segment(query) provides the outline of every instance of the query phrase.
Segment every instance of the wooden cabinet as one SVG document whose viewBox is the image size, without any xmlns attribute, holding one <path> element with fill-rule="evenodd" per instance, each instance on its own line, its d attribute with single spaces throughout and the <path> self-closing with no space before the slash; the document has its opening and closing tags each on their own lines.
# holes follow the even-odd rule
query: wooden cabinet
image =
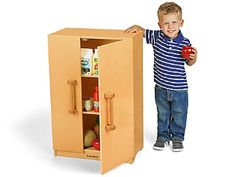
<svg viewBox="0 0 236 177">
<path fill-rule="evenodd" d="M 143 145 L 143 93 L 142 58 L 142 33 L 132 34 L 124 34 L 123 30 L 82 29 L 72 28 L 65 28 L 48 36 L 49 48 L 50 82 L 53 143 L 54 155 L 59 156 L 74 157 L 99 160 L 101 161 L 101 173 L 104 173 L 125 162 L 132 163 L 138 151 L 142 149 Z M 83 76 L 81 73 L 81 48 L 89 48 L 94 50 L 98 49 L 98 75 L 91 75 Z M 94 126 L 99 116 L 100 138 L 100 150 L 97 150 L 92 147 L 84 148 L 84 137 L 86 132 Z M 99 89 L 99 112 L 87 111 L 83 111 L 83 99 L 93 97 L 93 93 L 96 85 Z"/>
</svg>

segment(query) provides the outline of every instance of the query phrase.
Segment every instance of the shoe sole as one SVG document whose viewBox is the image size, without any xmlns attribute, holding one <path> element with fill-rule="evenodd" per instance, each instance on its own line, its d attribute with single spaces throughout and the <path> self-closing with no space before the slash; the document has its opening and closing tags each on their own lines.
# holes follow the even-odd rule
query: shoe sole
<svg viewBox="0 0 236 177">
<path fill-rule="evenodd" d="M 172 149 L 173 152 L 180 152 L 184 150 L 185 149 Z"/>
<path fill-rule="evenodd" d="M 164 146 L 163 148 L 157 147 L 154 146 L 153 149 L 156 150 L 160 151 L 164 150 Z"/>
</svg>

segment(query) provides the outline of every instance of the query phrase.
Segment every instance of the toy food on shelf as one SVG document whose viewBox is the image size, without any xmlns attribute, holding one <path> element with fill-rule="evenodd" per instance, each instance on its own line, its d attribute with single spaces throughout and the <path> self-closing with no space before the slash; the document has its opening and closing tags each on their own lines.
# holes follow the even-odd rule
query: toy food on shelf
<svg viewBox="0 0 236 177">
<path fill-rule="evenodd" d="M 98 51 L 99 50 L 95 49 L 95 53 L 94 51 L 92 66 L 94 67 L 92 67 L 93 73 L 92 71 L 93 75 L 98 75 Z"/>
<path fill-rule="evenodd" d="M 97 150 L 100 150 L 100 135 L 99 120 L 99 116 L 96 117 L 96 122 L 93 128 L 92 126 L 91 129 L 90 129 L 85 133 L 84 140 L 84 147 L 87 148 L 92 147 Z"/>
<path fill-rule="evenodd" d="M 99 116 L 96 117 L 96 122 L 93 129 L 96 135 L 96 138 L 93 140 L 92 145 L 96 150 L 100 150 L 100 133 L 99 120 Z"/>
<path fill-rule="evenodd" d="M 91 75 L 92 73 L 92 64 L 93 54 L 93 50 L 88 48 L 81 48 L 81 71 L 82 75 Z"/>
<path fill-rule="evenodd" d="M 94 103 L 93 102 L 93 98 L 88 98 L 90 99 L 83 99 L 83 107 L 85 111 L 91 111 L 93 108 Z"/>
<path fill-rule="evenodd" d="M 95 49 L 93 54 L 93 49 L 87 48 L 81 48 L 81 72 L 83 76 L 94 75 L 98 75 L 98 51 L 99 50 Z"/>
<path fill-rule="evenodd" d="M 100 150 L 100 141 L 98 139 L 94 139 L 92 142 L 93 147 L 97 150 Z"/>
<path fill-rule="evenodd" d="M 96 124 L 94 127 L 94 131 L 98 139 L 100 139 L 100 134 L 99 136 L 100 132 L 99 124 Z"/>
<path fill-rule="evenodd" d="M 94 131 L 98 140 L 100 139 L 100 132 L 99 121 L 99 117 L 96 118 L 96 123 L 94 127 Z"/>
<path fill-rule="evenodd" d="M 99 112 L 99 99 L 98 88 L 96 85 L 93 97 L 94 99 L 94 110 L 95 112 Z"/>
<path fill-rule="evenodd" d="M 90 130 L 89 130 L 85 133 L 84 142 L 84 147 L 91 147 L 92 145 L 93 140 L 96 138 L 96 135 L 94 131 Z"/>
</svg>

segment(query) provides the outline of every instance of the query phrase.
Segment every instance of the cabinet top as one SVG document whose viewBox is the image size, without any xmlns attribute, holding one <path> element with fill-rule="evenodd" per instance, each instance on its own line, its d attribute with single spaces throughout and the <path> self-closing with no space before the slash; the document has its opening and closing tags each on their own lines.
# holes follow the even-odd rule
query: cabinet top
<svg viewBox="0 0 236 177">
<path fill-rule="evenodd" d="M 131 38 L 138 34 L 139 33 L 130 33 L 128 34 L 124 33 L 124 30 L 105 29 L 95 29 L 77 28 L 65 28 L 63 29 L 58 31 L 51 34 L 49 35 L 53 35 L 70 36 L 77 36 L 83 38 L 87 38 L 108 39 L 116 39 Z"/>
</svg>

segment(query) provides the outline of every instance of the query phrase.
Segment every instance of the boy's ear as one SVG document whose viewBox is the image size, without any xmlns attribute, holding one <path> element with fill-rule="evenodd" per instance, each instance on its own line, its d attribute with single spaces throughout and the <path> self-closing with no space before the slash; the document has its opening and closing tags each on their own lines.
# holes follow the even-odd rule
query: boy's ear
<svg viewBox="0 0 236 177">
<path fill-rule="evenodd" d="M 160 29 L 162 28 L 160 24 L 160 22 L 158 22 L 158 25 Z"/>
<path fill-rule="evenodd" d="M 183 18 L 181 21 L 181 28 L 183 26 L 184 22 Z"/>
</svg>

